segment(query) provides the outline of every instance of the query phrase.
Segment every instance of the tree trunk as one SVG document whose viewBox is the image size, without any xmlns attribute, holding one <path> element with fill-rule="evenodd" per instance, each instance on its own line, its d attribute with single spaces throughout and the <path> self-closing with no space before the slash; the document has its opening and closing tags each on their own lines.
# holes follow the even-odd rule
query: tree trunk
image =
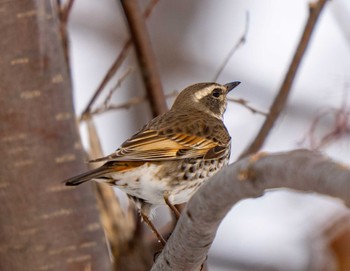
<svg viewBox="0 0 350 271">
<path fill-rule="evenodd" d="M 66 188 L 61 180 L 86 169 L 72 102 L 71 84 L 60 32 L 60 28 L 55 1 L 37 0 L 20 1 L 20 0 L 0 2 L 0 31 L 1 35 L 0 46 L 1 50 L 0 65 L 1 70 L 0 91 L 0 148 L 2 156 L 0 168 L 0 270 L 51 270 L 97 270 L 101 271 L 110 270 L 110 262 L 92 188 L 89 184 L 76 189 Z"/>
</svg>

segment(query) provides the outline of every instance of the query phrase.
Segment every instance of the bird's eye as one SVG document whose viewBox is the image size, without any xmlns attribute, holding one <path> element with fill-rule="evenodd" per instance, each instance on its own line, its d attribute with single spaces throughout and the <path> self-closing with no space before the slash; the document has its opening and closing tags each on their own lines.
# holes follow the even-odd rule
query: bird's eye
<svg viewBox="0 0 350 271">
<path fill-rule="evenodd" d="M 216 98 L 220 97 L 221 93 L 221 89 L 214 89 L 212 93 L 212 96 Z"/>
</svg>

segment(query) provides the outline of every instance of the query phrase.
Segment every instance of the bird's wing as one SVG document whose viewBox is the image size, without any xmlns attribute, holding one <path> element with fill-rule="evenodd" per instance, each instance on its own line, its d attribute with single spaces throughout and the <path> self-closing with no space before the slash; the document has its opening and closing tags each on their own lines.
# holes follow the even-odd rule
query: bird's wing
<svg viewBox="0 0 350 271">
<path fill-rule="evenodd" d="M 157 161 L 172 160 L 188 158 L 197 158 L 201 157 L 205 159 L 211 159 L 222 156 L 224 146 L 221 146 L 217 143 L 209 139 L 192 135 L 177 133 L 168 134 L 164 135 L 155 130 L 145 130 L 138 133 L 128 140 L 114 153 L 108 156 L 91 161 L 91 162 L 108 161 Z"/>
</svg>

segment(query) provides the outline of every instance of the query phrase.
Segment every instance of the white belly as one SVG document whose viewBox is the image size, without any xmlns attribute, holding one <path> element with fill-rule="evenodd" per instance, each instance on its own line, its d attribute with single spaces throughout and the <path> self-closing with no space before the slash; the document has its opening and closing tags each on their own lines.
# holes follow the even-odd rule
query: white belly
<svg viewBox="0 0 350 271">
<path fill-rule="evenodd" d="M 112 178 L 119 181 L 116 182 L 116 186 L 128 194 L 135 197 L 142 199 L 151 204 L 165 204 L 163 196 L 164 192 L 167 191 L 168 186 L 166 180 L 161 180 L 157 177 L 158 167 L 153 164 L 145 163 L 145 164 L 130 171 L 110 174 Z"/>
<path fill-rule="evenodd" d="M 109 175 L 115 180 L 119 180 L 115 184 L 116 186 L 131 196 L 139 198 L 150 204 L 159 205 L 165 204 L 164 197 L 164 192 L 170 192 L 169 199 L 172 204 L 179 204 L 187 202 L 192 195 L 196 192 L 199 187 L 206 179 L 201 179 L 188 181 L 184 181 L 181 185 L 173 186 L 169 185 L 172 181 L 170 177 L 166 177 L 161 179 L 156 176 L 159 170 L 157 165 L 146 163 L 145 164 L 130 171 L 122 172 L 117 172 Z"/>
</svg>

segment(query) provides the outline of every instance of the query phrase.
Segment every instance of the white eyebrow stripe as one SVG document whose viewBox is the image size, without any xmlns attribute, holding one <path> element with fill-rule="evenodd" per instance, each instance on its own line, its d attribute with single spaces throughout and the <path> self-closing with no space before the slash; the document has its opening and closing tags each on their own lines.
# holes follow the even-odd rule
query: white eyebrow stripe
<svg viewBox="0 0 350 271">
<path fill-rule="evenodd" d="M 211 94 L 212 88 L 206 88 L 204 89 L 203 89 L 199 91 L 196 92 L 195 95 L 196 100 L 198 101 L 209 94 L 210 92 Z"/>
</svg>

